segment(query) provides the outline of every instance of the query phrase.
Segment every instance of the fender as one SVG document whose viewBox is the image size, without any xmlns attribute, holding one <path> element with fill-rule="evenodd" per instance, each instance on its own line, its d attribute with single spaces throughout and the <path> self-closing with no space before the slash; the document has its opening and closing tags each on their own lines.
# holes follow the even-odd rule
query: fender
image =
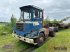
<svg viewBox="0 0 70 52">
<path fill-rule="evenodd" d="M 49 29 L 47 28 L 42 28 L 38 31 L 44 33 L 44 36 L 47 37 L 48 37 L 49 33 Z"/>
</svg>

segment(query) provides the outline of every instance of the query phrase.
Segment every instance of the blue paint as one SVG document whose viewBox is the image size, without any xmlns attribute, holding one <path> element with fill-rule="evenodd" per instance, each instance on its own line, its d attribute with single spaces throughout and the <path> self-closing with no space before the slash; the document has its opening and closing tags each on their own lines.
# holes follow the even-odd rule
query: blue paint
<svg viewBox="0 0 70 52">
<path fill-rule="evenodd" d="M 32 30 L 36 31 L 40 29 L 41 27 L 42 29 L 42 23 L 41 23 L 38 25 L 34 26 L 33 23 L 28 24 L 30 23 L 25 23 L 23 27 L 23 31 L 19 31 L 19 30 L 15 28 L 14 30 L 18 36 L 19 35 L 24 36 L 24 34 L 30 33 Z"/>
<path fill-rule="evenodd" d="M 27 6 L 19 8 L 22 9 L 20 10 L 26 12 L 31 13 L 31 19 L 30 20 L 26 20 L 24 19 L 24 20 L 25 22 L 21 24 L 23 24 L 23 30 L 21 31 L 16 28 L 15 26 L 14 31 L 14 33 L 15 31 L 17 35 L 21 36 L 25 36 L 25 34 L 28 35 L 30 34 L 28 33 L 31 33 L 30 35 L 31 35 L 35 34 L 35 32 L 33 34 L 31 32 L 32 30 L 35 31 L 37 31 L 38 33 L 39 29 L 43 28 L 42 27 L 42 16 L 40 19 L 40 12 L 42 12 L 42 10 L 38 8 L 34 8 L 33 6 Z M 38 17 L 34 17 L 34 13 L 33 15 L 34 12 L 32 11 L 37 10 L 39 11 L 39 16 Z M 38 22 L 40 24 L 38 25 L 33 25 L 33 23 L 25 23 L 27 21 L 34 22 Z M 30 9 L 30 10 L 29 11 L 29 9 Z M 24 18 L 24 15 L 23 17 Z M 29 15 L 29 17 L 30 17 L 30 16 Z"/>
</svg>

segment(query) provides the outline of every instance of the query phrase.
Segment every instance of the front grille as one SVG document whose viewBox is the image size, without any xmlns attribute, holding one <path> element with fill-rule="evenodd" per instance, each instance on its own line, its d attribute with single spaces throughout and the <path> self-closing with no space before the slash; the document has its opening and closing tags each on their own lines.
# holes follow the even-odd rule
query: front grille
<svg viewBox="0 0 70 52">
<path fill-rule="evenodd" d="M 20 31 L 23 31 L 23 23 L 16 23 L 16 29 Z"/>
</svg>

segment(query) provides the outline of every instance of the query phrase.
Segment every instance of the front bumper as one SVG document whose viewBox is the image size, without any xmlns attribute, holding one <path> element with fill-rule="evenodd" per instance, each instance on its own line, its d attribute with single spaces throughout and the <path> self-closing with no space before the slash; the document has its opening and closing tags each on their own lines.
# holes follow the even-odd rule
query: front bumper
<svg viewBox="0 0 70 52">
<path fill-rule="evenodd" d="M 12 36 L 15 37 L 20 40 L 24 41 L 24 42 L 32 44 L 37 45 L 37 43 L 34 43 L 34 39 L 27 38 L 25 37 L 19 36 L 13 33 Z"/>
</svg>

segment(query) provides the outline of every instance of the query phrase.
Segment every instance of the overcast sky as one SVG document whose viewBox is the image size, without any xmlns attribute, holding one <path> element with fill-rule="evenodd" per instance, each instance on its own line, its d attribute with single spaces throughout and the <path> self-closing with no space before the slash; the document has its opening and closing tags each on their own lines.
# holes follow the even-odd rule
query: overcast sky
<svg viewBox="0 0 70 52">
<path fill-rule="evenodd" d="M 19 7 L 27 5 L 34 5 L 39 7 L 43 9 L 44 9 L 44 16 L 47 17 L 48 15 L 51 20 L 54 19 L 58 19 L 59 20 L 63 18 L 63 17 L 70 16 L 70 0 L 4 0 L 0 1 L 0 21 L 7 21 L 5 22 L 10 21 L 11 15 L 14 14 L 15 16 L 15 17 L 19 18 L 20 16 L 20 11 Z"/>
</svg>

